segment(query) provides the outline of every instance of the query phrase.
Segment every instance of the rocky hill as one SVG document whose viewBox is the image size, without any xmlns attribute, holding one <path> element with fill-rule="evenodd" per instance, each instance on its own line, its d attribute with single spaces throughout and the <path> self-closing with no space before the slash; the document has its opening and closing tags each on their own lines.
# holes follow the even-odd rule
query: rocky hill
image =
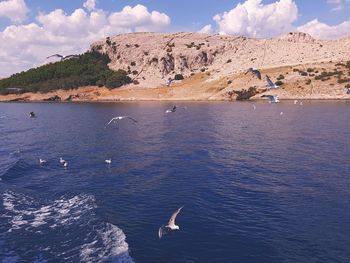
<svg viewBox="0 0 350 263">
<path fill-rule="evenodd" d="M 136 33 L 120 35 L 102 40 L 92 44 L 91 49 L 108 54 L 112 61 L 109 65 L 113 70 L 122 69 L 127 71 L 133 79 L 138 81 L 142 87 L 153 87 L 164 83 L 165 79 L 172 77 L 176 74 L 181 74 L 187 77 L 200 72 L 212 72 L 212 78 L 218 78 L 243 71 L 250 67 L 264 69 L 295 65 L 300 65 L 333 61 L 343 61 L 350 60 L 350 38 L 331 41 L 314 40 L 310 35 L 299 32 L 291 32 L 278 38 L 270 39 L 259 39 L 236 36 L 210 35 L 195 33 L 176 33 L 172 34 L 152 33 Z"/>
<path fill-rule="evenodd" d="M 133 83 L 117 89 L 108 89 L 104 87 L 91 86 L 66 91 L 62 90 L 47 93 L 0 96 L 0 100 L 47 100 L 52 98 L 56 100 L 97 101 L 140 100 L 226 100 L 259 99 L 262 94 L 280 95 L 280 99 L 350 99 L 346 89 L 350 87 L 350 37 L 331 41 L 319 40 L 313 38 L 307 34 L 299 32 L 291 32 L 277 38 L 265 39 L 260 39 L 237 36 L 211 35 L 195 33 L 138 33 L 124 34 L 103 39 L 92 44 L 91 50 L 106 54 L 110 57 L 109 68 L 116 71 L 120 69 L 126 71 Z M 268 91 L 266 87 L 265 75 L 269 75 L 281 88 Z M 262 74 L 262 80 L 257 79 L 250 74 L 244 74 L 249 67 L 258 68 Z M 165 84 L 165 80 L 176 76 L 185 78 L 174 82 L 168 88 Z"/>
</svg>

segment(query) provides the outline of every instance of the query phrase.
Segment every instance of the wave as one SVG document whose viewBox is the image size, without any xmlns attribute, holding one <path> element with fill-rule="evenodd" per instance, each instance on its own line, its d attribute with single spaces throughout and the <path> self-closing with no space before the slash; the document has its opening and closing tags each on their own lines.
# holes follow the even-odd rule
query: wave
<svg viewBox="0 0 350 263">
<path fill-rule="evenodd" d="M 62 197 L 53 201 L 43 204 L 31 197 L 10 191 L 6 191 L 3 195 L 3 203 L 4 213 L 1 217 L 2 225 L 6 227 L 1 234 L 5 249 L 0 254 L 5 254 L 9 258 L 20 258 L 20 261 L 38 262 L 38 258 L 43 262 L 55 260 L 65 262 L 102 262 L 106 261 L 119 262 L 134 262 L 129 254 L 129 250 L 125 235 L 122 230 L 113 224 L 102 221 L 97 215 L 95 211 L 97 207 L 94 196 L 82 194 L 71 197 Z"/>
</svg>

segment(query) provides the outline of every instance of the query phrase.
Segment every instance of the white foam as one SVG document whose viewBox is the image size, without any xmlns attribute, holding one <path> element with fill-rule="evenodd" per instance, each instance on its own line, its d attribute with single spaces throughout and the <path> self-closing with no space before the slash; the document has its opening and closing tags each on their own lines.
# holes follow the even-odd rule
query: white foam
<svg viewBox="0 0 350 263">
<path fill-rule="evenodd" d="M 94 197 L 89 195 L 80 195 L 69 198 L 64 197 L 44 205 L 39 204 L 30 197 L 8 191 L 3 194 L 3 204 L 6 212 L 3 218 L 7 218 L 11 227 L 7 232 L 18 231 L 28 231 L 34 234 L 40 233 L 44 236 L 48 228 L 53 229 L 61 227 L 76 227 L 86 229 L 86 234 L 80 237 L 84 241 L 77 247 L 71 249 L 77 252 L 82 262 L 102 262 L 112 260 L 116 262 L 134 262 L 128 252 L 129 249 L 124 232 L 113 224 L 99 221 L 94 211 L 96 206 Z M 62 233 L 69 243 L 71 238 L 68 233 Z M 60 255 L 65 257 L 65 251 Z"/>
</svg>

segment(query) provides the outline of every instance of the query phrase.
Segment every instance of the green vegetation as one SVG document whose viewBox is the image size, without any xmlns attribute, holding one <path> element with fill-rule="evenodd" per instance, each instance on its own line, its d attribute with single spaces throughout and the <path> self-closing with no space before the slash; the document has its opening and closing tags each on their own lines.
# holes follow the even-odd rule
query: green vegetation
<svg viewBox="0 0 350 263">
<path fill-rule="evenodd" d="M 110 61 L 109 56 L 93 51 L 79 56 L 79 58 L 67 60 L 49 64 L 23 72 L 15 74 L 8 78 L 0 80 L 0 93 L 3 94 L 18 93 L 19 89 L 21 93 L 28 92 L 47 92 L 58 89 L 68 89 L 77 88 L 81 86 L 95 85 L 100 86 L 105 86 L 109 88 L 117 88 L 132 81 L 125 71 L 121 70 L 115 71 L 110 70 L 107 65 Z"/>
<path fill-rule="evenodd" d="M 184 78 L 182 74 L 177 74 L 174 76 L 174 80 L 183 80 Z"/>
</svg>

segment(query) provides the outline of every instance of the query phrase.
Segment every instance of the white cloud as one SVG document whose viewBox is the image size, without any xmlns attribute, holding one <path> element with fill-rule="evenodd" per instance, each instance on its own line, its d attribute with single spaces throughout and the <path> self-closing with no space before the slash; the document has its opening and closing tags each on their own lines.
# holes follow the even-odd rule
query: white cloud
<svg viewBox="0 0 350 263">
<path fill-rule="evenodd" d="M 231 10 L 222 14 L 218 14 L 213 18 L 216 22 L 218 24 L 220 33 L 227 34 L 232 34 L 245 35 L 259 37 L 275 36 L 292 29 L 293 27 L 293 23 L 298 19 L 298 10 L 297 6 L 293 0 L 280 0 L 274 3 L 264 5 L 261 0 L 247 0 L 242 4 L 240 3 Z"/>
<path fill-rule="evenodd" d="M 52 53 L 61 53 L 64 55 L 74 53 L 80 53 L 86 51 L 91 43 L 104 37 L 121 33 L 141 31 L 160 31 L 165 29 L 170 23 L 170 19 L 166 14 L 155 11 L 149 12 L 145 6 L 137 5 L 134 7 L 126 6 L 119 12 L 113 12 L 111 13 L 101 10 L 88 11 L 80 8 L 69 14 L 60 9 L 55 10 L 47 14 L 40 14 L 36 17 L 36 21 L 32 23 L 24 25 L 11 25 L 4 29 L 0 34 L 0 58 L 1 76 L 5 76 L 38 65 L 45 63 L 45 58 Z"/>
<path fill-rule="evenodd" d="M 344 22 L 334 26 L 331 26 L 324 23 L 320 22 L 316 19 L 315 19 L 299 27 L 298 26 L 298 31 L 308 33 L 315 38 L 320 39 L 333 39 L 342 37 L 350 35 L 350 20 Z"/>
<path fill-rule="evenodd" d="M 332 11 L 339 11 L 344 9 L 345 4 L 350 2 L 350 0 L 327 0 L 327 3 L 333 5 Z"/>
<path fill-rule="evenodd" d="M 199 30 L 198 33 L 211 34 L 213 33 L 212 25 L 208 24 L 209 25 L 206 25 Z"/>
<path fill-rule="evenodd" d="M 25 20 L 26 16 L 29 11 L 24 0 L 9 0 L 5 1 L 1 1 L 0 4 L 0 17 L 5 17 L 9 18 L 12 22 L 21 22 Z"/>
<path fill-rule="evenodd" d="M 86 0 L 86 2 L 84 2 L 83 7 L 87 9 L 89 11 L 94 11 L 96 8 L 96 0 Z"/>
</svg>

